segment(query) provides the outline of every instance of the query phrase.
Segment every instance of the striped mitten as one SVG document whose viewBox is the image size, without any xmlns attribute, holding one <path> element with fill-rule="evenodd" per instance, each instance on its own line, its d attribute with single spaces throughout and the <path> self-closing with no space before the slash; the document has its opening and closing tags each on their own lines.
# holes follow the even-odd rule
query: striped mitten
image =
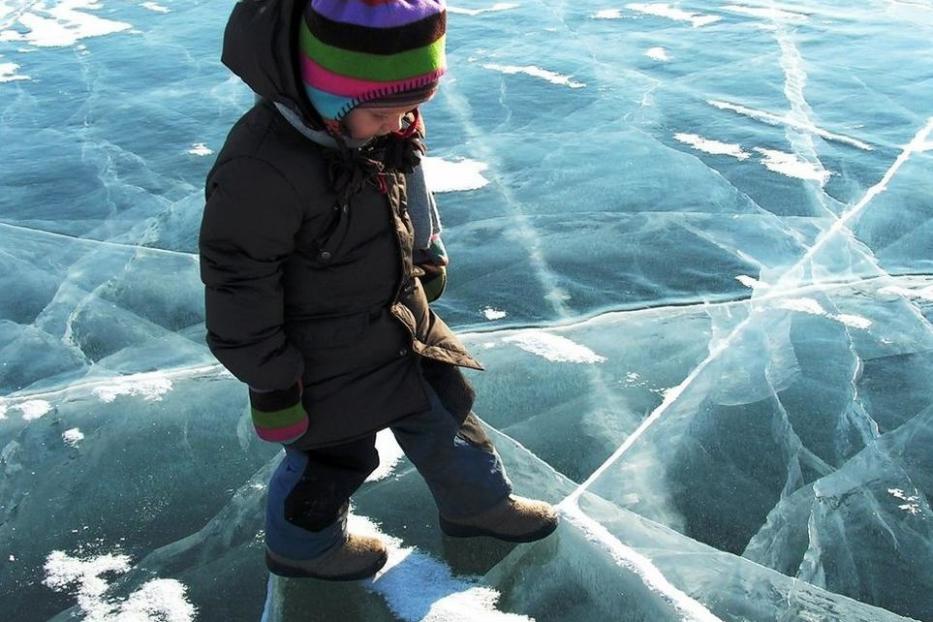
<svg viewBox="0 0 933 622">
<path fill-rule="evenodd" d="M 265 441 L 289 444 L 299 439 L 308 430 L 309 420 L 302 403 L 302 381 L 298 380 L 290 388 L 279 390 L 265 390 L 249 387 L 249 395 L 252 419 L 257 435 Z"/>
</svg>

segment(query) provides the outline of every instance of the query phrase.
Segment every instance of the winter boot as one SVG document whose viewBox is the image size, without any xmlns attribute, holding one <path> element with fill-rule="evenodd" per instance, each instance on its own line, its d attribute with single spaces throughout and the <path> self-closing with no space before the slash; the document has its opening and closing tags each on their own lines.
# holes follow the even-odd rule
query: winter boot
<svg viewBox="0 0 933 622">
<path fill-rule="evenodd" d="M 265 558 L 268 569 L 274 574 L 287 577 L 302 577 L 336 581 L 342 581 L 363 579 L 373 575 L 384 566 L 387 560 L 387 551 L 381 539 L 373 537 L 348 534 L 343 542 L 329 549 L 319 556 L 308 560 L 296 560 L 283 557 L 274 553 L 267 548 Z"/>
<path fill-rule="evenodd" d="M 447 536 L 460 537 L 487 536 L 511 542 L 531 542 L 545 537 L 554 531 L 558 523 L 558 516 L 555 508 L 546 502 L 510 495 L 491 508 L 478 514 L 464 518 L 450 519 L 440 515 L 439 520 L 441 529 Z"/>
</svg>

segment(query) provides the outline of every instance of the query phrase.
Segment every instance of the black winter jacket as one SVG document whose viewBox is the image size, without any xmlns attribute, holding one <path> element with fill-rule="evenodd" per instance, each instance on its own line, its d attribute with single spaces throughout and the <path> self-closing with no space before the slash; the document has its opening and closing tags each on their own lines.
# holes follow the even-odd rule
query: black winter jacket
<svg viewBox="0 0 933 622">
<path fill-rule="evenodd" d="M 340 153 L 310 141 L 287 122 L 274 107 L 273 100 L 292 109 L 315 127 L 321 121 L 303 94 L 294 62 L 295 28 L 303 4 L 294 0 L 240 1 L 233 10 L 225 35 L 223 62 L 263 98 L 234 125 L 206 180 L 206 201 L 199 238 L 201 277 L 205 287 L 207 342 L 213 354 L 234 376 L 254 388 L 249 395 L 258 433 L 268 440 L 290 442 L 300 433 L 296 444 L 307 449 L 362 437 L 430 406 L 421 381 L 424 376 L 455 416 L 465 418 L 473 404 L 474 391 L 457 366 L 484 369 L 428 305 L 412 256 L 413 230 L 406 209 L 404 174 L 374 157 L 384 151 L 369 148 Z"/>
</svg>

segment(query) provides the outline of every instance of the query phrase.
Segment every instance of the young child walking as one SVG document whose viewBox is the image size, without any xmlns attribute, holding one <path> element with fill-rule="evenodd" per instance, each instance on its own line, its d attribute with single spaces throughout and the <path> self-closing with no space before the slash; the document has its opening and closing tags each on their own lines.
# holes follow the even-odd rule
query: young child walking
<svg viewBox="0 0 933 622">
<path fill-rule="evenodd" d="M 443 0 L 244 0 L 236 4 L 225 31 L 222 62 L 257 93 L 257 102 L 233 127 L 206 180 L 206 202 L 199 237 L 201 277 L 205 287 L 207 343 L 218 360 L 248 388 L 253 423 L 259 438 L 284 445 L 285 455 L 269 482 L 266 512 L 266 563 L 273 574 L 335 580 L 361 579 L 377 573 L 388 557 L 380 539 L 347 533 L 348 500 L 378 464 L 374 435 L 388 427 L 426 482 L 438 507 L 440 529 L 454 537 L 486 536 L 518 542 L 543 538 L 555 529 L 558 517 L 550 504 L 514 496 L 501 459 L 472 409 L 475 393 L 459 367 L 483 369 L 428 303 L 444 291 L 447 258 L 439 237 L 440 225 L 420 167 L 425 132 L 418 106 L 433 96 L 445 71 L 446 8 Z"/>
</svg>

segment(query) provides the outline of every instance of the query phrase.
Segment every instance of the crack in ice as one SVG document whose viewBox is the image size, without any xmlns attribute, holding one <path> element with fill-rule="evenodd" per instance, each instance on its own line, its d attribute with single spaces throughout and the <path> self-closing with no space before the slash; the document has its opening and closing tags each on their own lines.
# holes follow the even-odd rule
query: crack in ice
<svg viewBox="0 0 933 622">
<path fill-rule="evenodd" d="M 192 253 L 133 244 L 88 238 L 48 231 L 36 228 L 4 222 L 0 222 L 0 227 L 42 236 L 68 240 L 72 242 L 94 246 L 104 246 L 122 250 L 150 252 L 154 254 L 162 254 L 187 257 L 196 261 L 200 255 Z"/>
<path fill-rule="evenodd" d="M 706 100 L 711 105 L 722 110 L 727 110 L 765 123 L 774 126 L 784 125 L 791 128 L 812 133 L 817 135 L 824 139 L 842 143 L 867 151 L 874 151 L 873 147 L 863 141 L 820 128 L 811 123 L 804 123 L 787 115 L 780 115 L 721 100 Z"/>
<path fill-rule="evenodd" d="M 707 357 L 694 368 L 681 383 L 665 394 L 663 401 L 585 481 L 561 503 L 562 508 L 576 504 L 581 495 L 632 447 L 648 429 L 652 427 L 696 378 L 730 346 L 752 320 L 754 315 L 750 313 L 724 338 L 713 344 Z M 920 144 L 924 144 L 933 128 L 933 117 L 930 117 L 926 126 L 919 131 L 887 171 L 880 181 L 870 188 L 860 200 L 819 237 L 804 256 L 778 279 L 778 283 L 782 282 L 815 254 L 836 231 L 868 205 L 874 197 L 885 189 L 887 184 Z M 752 299 L 752 304 L 786 295 L 786 291 L 779 292 L 779 287 L 773 287 L 768 293 Z"/>
</svg>

